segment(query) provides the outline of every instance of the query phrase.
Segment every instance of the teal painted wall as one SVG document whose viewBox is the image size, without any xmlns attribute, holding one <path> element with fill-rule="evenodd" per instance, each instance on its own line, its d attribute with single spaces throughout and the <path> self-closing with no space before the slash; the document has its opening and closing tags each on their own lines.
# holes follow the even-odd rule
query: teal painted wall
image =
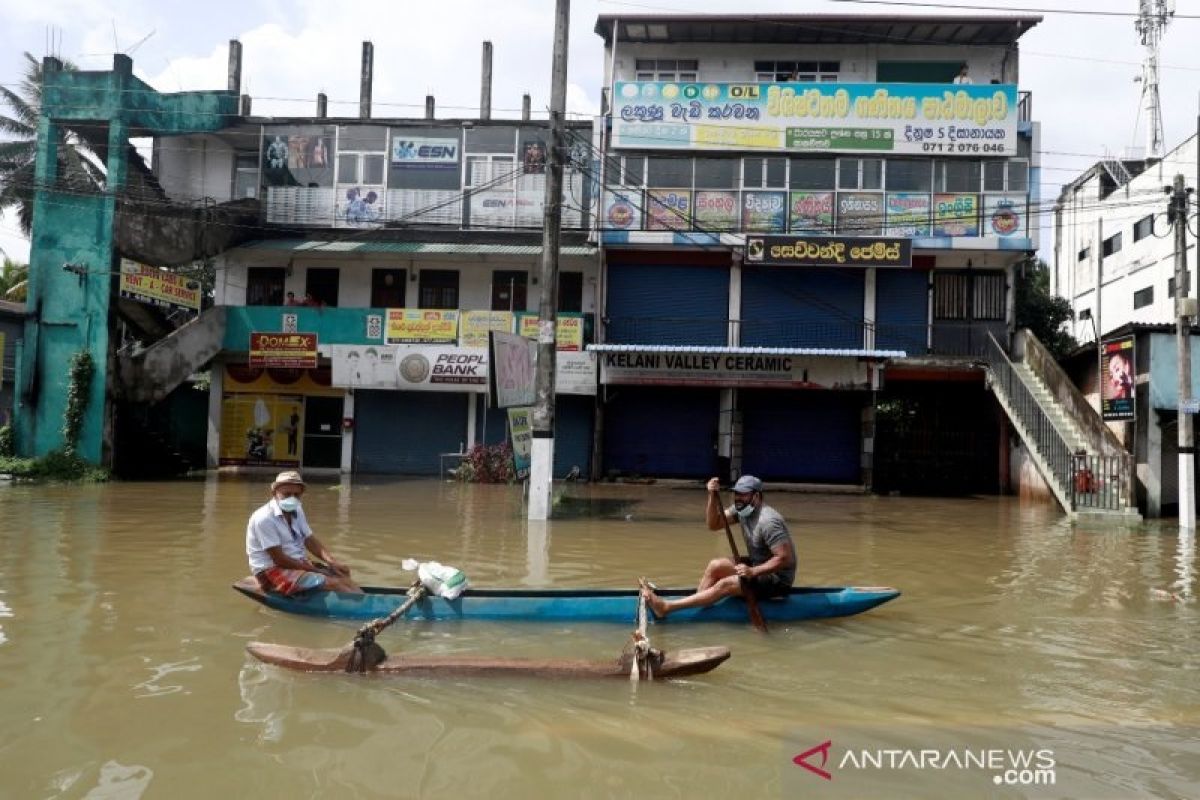
<svg viewBox="0 0 1200 800">
<path fill-rule="evenodd" d="M 297 315 L 297 331 L 304 333 L 318 333 L 318 344 L 380 344 L 381 338 L 368 339 L 366 335 L 366 317 L 371 313 L 386 318 L 386 309 L 251 306 L 247 307 L 229 307 L 227 311 L 226 328 L 223 349 L 228 351 L 243 352 L 249 350 L 249 337 L 251 332 L 277 332 L 282 330 L 282 318 L 284 313 Z"/>
</svg>

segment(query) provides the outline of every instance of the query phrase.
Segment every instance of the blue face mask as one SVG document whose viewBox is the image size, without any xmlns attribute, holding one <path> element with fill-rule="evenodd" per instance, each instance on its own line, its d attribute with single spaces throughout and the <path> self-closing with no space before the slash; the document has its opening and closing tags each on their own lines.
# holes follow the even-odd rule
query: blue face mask
<svg viewBox="0 0 1200 800">
<path fill-rule="evenodd" d="M 288 496 L 278 501 L 279 508 L 287 513 L 294 513 L 299 509 L 301 504 L 299 498 L 295 496 Z"/>
</svg>

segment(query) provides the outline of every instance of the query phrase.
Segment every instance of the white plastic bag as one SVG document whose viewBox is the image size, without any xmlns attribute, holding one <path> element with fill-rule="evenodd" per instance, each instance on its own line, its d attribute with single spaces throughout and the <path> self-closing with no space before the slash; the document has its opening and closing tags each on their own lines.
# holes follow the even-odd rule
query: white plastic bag
<svg viewBox="0 0 1200 800">
<path fill-rule="evenodd" d="M 421 583 L 429 593 L 450 600 L 457 599 L 469 585 L 467 577 L 462 571 L 454 567 L 443 565 L 435 561 L 417 563 L 414 559 L 405 559 L 402 563 L 403 568 L 410 571 L 416 570 Z"/>
</svg>

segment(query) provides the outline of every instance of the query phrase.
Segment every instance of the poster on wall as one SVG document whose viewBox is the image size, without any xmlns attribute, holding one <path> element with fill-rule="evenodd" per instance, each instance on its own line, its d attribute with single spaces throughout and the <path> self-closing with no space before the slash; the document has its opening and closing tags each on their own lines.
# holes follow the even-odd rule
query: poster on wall
<svg viewBox="0 0 1200 800">
<path fill-rule="evenodd" d="M 701 231 L 730 231 L 737 229 L 739 204 L 737 192 L 729 191 L 696 191 L 693 214 L 696 227 Z"/>
<path fill-rule="evenodd" d="M 787 211 L 786 193 L 767 191 L 748 191 L 743 193 L 742 202 L 742 230 L 758 232 L 784 232 L 786 223 Z"/>
<path fill-rule="evenodd" d="M 316 127 L 302 128 L 266 129 L 263 139 L 262 177 L 264 185 L 270 187 L 289 186 L 323 188 L 332 187 L 334 170 L 332 129 Z"/>
<path fill-rule="evenodd" d="M 932 207 L 930 195 L 926 193 L 889 193 L 886 197 L 886 232 L 887 236 L 920 237 L 929 236 L 931 229 L 931 217 Z"/>
<path fill-rule="evenodd" d="M 521 153 L 523 173 L 527 175 L 544 174 L 547 156 L 546 145 L 540 141 L 524 142 Z"/>
<path fill-rule="evenodd" d="M 648 230 L 688 230 L 691 224 L 691 190 L 673 189 L 649 189 L 646 195 L 648 217 L 646 226 Z"/>
<path fill-rule="evenodd" d="M 834 196 L 832 192 L 792 192 L 790 196 L 789 217 L 789 230 L 793 232 L 826 234 L 832 233 L 834 217 Z"/>
<path fill-rule="evenodd" d="M 556 350 L 561 351 L 579 351 L 583 350 L 584 328 L 584 320 L 582 314 L 563 313 L 556 315 Z M 536 313 L 530 312 L 517 312 L 517 333 L 524 337 L 536 340 L 538 333 L 538 317 Z"/>
<path fill-rule="evenodd" d="M 331 379 L 333 385 L 341 387 L 377 389 L 399 389 L 399 382 L 394 348 L 383 346 L 338 345 L 330 349 L 332 374 Z"/>
<path fill-rule="evenodd" d="M 1105 421 L 1116 420 L 1131 420 L 1135 418 L 1135 389 L 1136 377 L 1134 353 L 1134 335 L 1106 340 L 1102 343 L 1100 366 L 1101 404 L 1101 416 Z"/>
<path fill-rule="evenodd" d="M 388 309 L 385 327 L 385 340 L 387 344 L 426 343 L 455 343 L 458 338 L 458 328 L 459 312 L 455 310 L 415 309 Z"/>
<path fill-rule="evenodd" d="M 853 192 L 839 192 L 837 196 L 837 229 L 839 233 L 847 234 L 876 235 L 882 232 L 884 214 L 883 195 L 879 193 Z"/>
<path fill-rule="evenodd" d="M 968 237 L 979 236 L 979 196 L 974 194 L 934 194 L 934 236 Z"/>
<path fill-rule="evenodd" d="M 457 138 L 401 136 L 393 136 L 391 162 L 394 168 L 454 169 L 459 165 L 459 142 Z"/>
<path fill-rule="evenodd" d="M 1003 237 L 1022 237 L 1028 235 L 1025 221 L 1027 209 L 1027 199 L 1025 195 L 987 195 L 985 199 L 984 212 L 984 235 Z"/>
<path fill-rule="evenodd" d="M 537 347 L 534 342 L 517 334 L 495 332 L 490 338 L 490 353 L 495 367 L 490 376 L 489 392 L 491 405 L 496 408 L 508 408 L 531 405 L 535 402 Z"/>
<path fill-rule="evenodd" d="M 512 333 L 514 324 L 514 313 L 510 311 L 467 310 L 461 311 L 459 345 L 468 348 L 484 348 L 488 347 L 489 332 L 494 331 L 504 333 Z"/>
<path fill-rule="evenodd" d="M 219 465 L 254 465 L 279 467 L 298 466 L 302 461 L 304 395 L 240 393 L 228 393 L 223 396 L 222 402 Z"/>
<path fill-rule="evenodd" d="M 343 185 L 338 187 L 335 208 L 335 224 L 339 227 L 372 227 L 383 223 L 385 218 L 384 204 L 385 188 L 381 185 L 372 186 L 362 185 Z"/>
<path fill-rule="evenodd" d="M 640 190 L 608 190 L 604 192 L 603 216 L 601 223 L 603 228 L 611 230 L 633 230 L 640 229 L 641 223 Z"/>
</svg>

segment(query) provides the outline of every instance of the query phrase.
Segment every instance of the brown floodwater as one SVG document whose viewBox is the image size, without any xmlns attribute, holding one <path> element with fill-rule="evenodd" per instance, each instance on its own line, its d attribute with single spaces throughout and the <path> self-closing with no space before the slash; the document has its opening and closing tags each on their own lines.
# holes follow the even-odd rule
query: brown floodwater
<svg viewBox="0 0 1200 800">
<path fill-rule="evenodd" d="M 746 626 L 720 623 L 651 627 L 653 644 L 664 649 L 724 643 L 734 657 L 711 674 L 665 683 L 300 675 L 255 663 L 242 650 L 250 639 L 318 647 L 342 646 L 353 637 L 354 624 L 289 616 L 254 604 L 228 588 L 245 573 L 245 519 L 265 498 L 262 478 L 215 477 L 192 482 L 0 488 L 0 798 L 599 797 L 1022 797 L 1180 797 L 1200 795 L 1200 605 L 1194 603 L 1195 547 L 1168 523 L 1121 528 L 1068 522 L 1053 509 L 1004 498 L 929 499 L 767 492 L 797 538 L 801 583 L 895 585 L 904 596 L 869 613 L 839 620 L 776 625 L 764 636 Z M 519 488 L 360 479 L 312 485 L 303 502 L 316 533 L 368 584 L 404 584 L 403 558 L 434 559 L 463 568 L 477 586 L 629 587 L 643 573 L 662 585 L 693 585 L 705 561 L 726 551 L 724 535 L 704 529 L 702 486 L 570 485 L 560 518 L 541 525 L 524 521 Z M 626 642 L 628 627 L 600 624 L 466 622 L 435 624 L 399 623 L 380 637 L 389 652 L 613 659 Z M 850 774 L 842 763 L 828 782 L 792 760 L 825 738 L 838 748 L 976 746 L 1053 748 L 1056 786 L 997 789 L 989 772 L 907 768 Z"/>
</svg>

